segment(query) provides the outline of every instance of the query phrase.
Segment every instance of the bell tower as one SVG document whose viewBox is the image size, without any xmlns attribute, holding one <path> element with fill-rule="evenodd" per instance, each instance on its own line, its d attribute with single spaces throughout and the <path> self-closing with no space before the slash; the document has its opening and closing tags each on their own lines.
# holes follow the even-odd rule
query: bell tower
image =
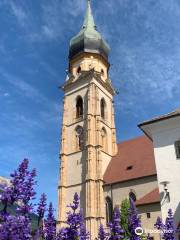
<svg viewBox="0 0 180 240">
<path fill-rule="evenodd" d="M 58 219 L 60 226 L 65 222 L 67 209 L 66 206 L 72 201 L 75 191 L 79 194 L 87 228 L 91 234 L 91 239 L 94 239 L 97 234 L 100 223 L 104 223 L 105 217 L 105 207 L 103 191 L 103 175 L 112 157 L 117 153 L 116 136 L 116 131 L 114 121 L 114 116 L 113 97 L 115 93 L 110 80 L 108 72 L 110 65 L 108 61 L 108 57 L 110 49 L 108 45 L 97 30 L 92 14 L 91 9 L 90 0 L 87 0 L 87 9 L 83 25 L 79 33 L 70 40 L 69 61 L 69 69 L 68 76 L 62 88 L 64 92 L 64 105 L 62 125 L 61 147 L 60 158 L 60 179 L 58 189 L 58 197 L 59 201 L 58 210 Z"/>
</svg>

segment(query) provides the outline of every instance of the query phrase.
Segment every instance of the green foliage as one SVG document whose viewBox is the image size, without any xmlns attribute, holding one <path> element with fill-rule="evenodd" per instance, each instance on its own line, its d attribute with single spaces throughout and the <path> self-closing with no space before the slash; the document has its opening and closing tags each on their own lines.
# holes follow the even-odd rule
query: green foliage
<svg viewBox="0 0 180 240">
<path fill-rule="evenodd" d="M 128 199 L 126 199 L 122 201 L 121 206 L 121 224 L 123 231 L 124 229 L 124 234 L 125 238 L 123 239 L 129 239 L 130 237 L 130 233 L 128 229 L 128 211 L 130 207 L 130 203 Z"/>
<path fill-rule="evenodd" d="M 147 235 L 144 233 L 139 237 L 143 240 L 147 240 Z"/>
</svg>

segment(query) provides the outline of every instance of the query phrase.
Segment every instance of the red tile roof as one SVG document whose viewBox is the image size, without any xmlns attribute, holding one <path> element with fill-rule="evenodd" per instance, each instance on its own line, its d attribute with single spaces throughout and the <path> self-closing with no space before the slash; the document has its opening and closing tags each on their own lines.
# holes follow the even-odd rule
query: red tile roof
<svg viewBox="0 0 180 240">
<path fill-rule="evenodd" d="M 105 184 L 109 184 L 112 183 L 125 181 L 143 177 L 147 176 L 156 175 L 156 170 L 154 156 L 153 146 L 152 142 L 149 138 L 145 136 L 141 136 L 127 141 L 122 142 L 118 144 L 118 151 L 117 155 L 113 157 L 107 168 L 105 172 L 104 177 Z"/>
<path fill-rule="evenodd" d="M 156 203 L 160 202 L 160 197 L 158 188 L 155 189 L 140 199 L 136 201 L 136 206 L 142 205 L 153 204 L 151 203 Z"/>
</svg>

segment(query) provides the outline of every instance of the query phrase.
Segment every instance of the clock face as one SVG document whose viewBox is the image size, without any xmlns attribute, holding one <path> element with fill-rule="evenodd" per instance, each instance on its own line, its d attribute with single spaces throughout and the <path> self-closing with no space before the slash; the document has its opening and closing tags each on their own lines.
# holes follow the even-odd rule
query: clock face
<svg viewBox="0 0 180 240">
<path fill-rule="evenodd" d="M 77 131 L 77 132 L 79 136 L 82 132 L 84 130 L 80 127 L 78 127 L 76 131 Z"/>
</svg>

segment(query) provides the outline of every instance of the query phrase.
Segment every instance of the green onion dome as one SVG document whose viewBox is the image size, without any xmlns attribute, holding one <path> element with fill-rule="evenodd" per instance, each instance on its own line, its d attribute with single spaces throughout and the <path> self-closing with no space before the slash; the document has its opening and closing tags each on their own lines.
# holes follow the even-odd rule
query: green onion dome
<svg viewBox="0 0 180 240">
<path fill-rule="evenodd" d="M 69 58 L 71 59 L 75 56 L 79 54 L 84 52 L 91 53 L 96 53 L 101 55 L 107 60 L 108 60 L 108 56 L 110 49 L 109 45 L 107 43 L 102 37 L 100 33 L 97 30 L 92 13 L 91 9 L 90 0 L 87 0 L 87 8 L 85 17 L 83 25 L 80 31 L 76 36 L 71 39 L 70 44 Z"/>
</svg>

